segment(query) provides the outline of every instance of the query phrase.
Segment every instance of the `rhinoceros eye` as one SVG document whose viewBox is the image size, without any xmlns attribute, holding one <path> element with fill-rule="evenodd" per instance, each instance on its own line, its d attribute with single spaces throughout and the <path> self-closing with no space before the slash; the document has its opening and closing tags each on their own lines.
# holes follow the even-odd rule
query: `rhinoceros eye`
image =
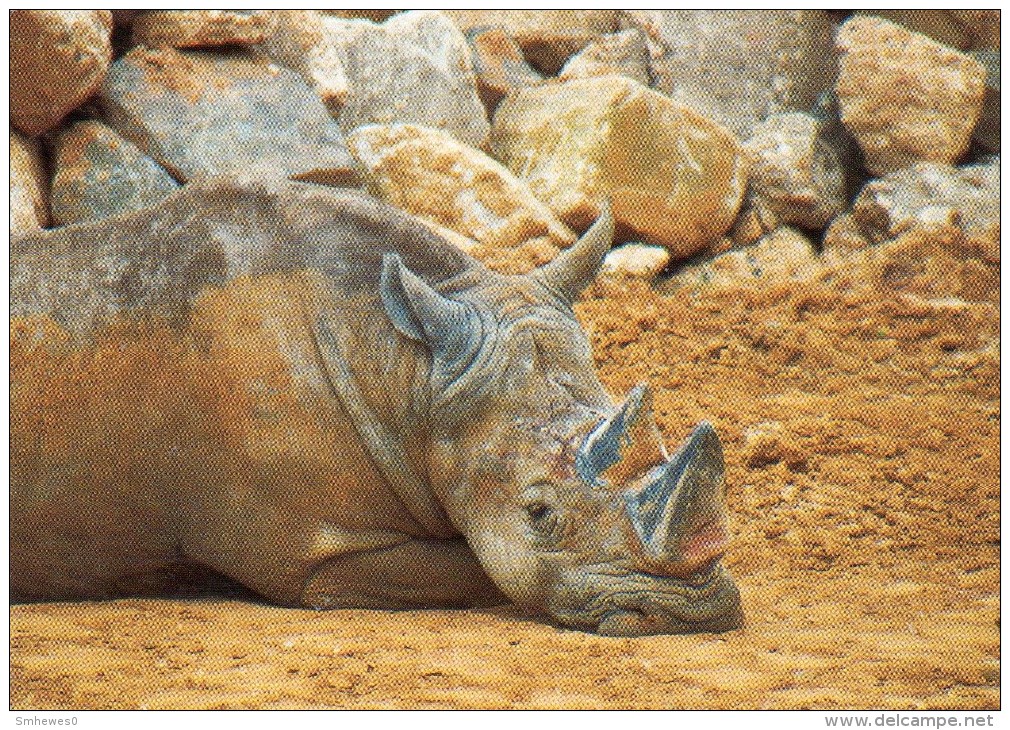
<svg viewBox="0 0 1010 730">
<path fill-rule="evenodd" d="M 538 539 L 552 542 L 556 540 L 560 532 L 560 516 L 558 510 L 552 506 L 543 502 L 533 502 L 526 506 L 527 517 L 531 528 L 534 534 Z"/>
<path fill-rule="evenodd" d="M 553 486 L 548 482 L 538 482 L 527 488 L 522 497 L 522 503 L 531 534 L 539 542 L 553 544 L 559 540 L 561 533 L 561 514 L 556 505 L 557 501 Z"/>
</svg>

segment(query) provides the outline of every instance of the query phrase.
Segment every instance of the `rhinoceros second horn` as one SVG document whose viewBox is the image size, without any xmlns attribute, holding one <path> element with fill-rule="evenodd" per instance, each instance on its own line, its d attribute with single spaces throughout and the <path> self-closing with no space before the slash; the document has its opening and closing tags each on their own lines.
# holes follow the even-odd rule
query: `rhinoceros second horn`
<svg viewBox="0 0 1010 730">
<path fill-rule="evenodd" d="M 598 426 L 585 440 L 576 455 L 576 467 L 582 478 L 590 484 L 599 485 L 603 483 L 619 484 L 647 469 L 667 461 L 667 453 L 652 413 L 652 395 L 646 383 L 641 383 L 631 390 L 625 401 L 615 414 Z"/>
<path fill-rule="evenodd" d="M 592 281 L 613 241 L 614 223 L 609 203 L 605 200 L 595 223 L 569 248 L 561 252 L 555 259 L 530 274 L 547 288 L 569 305 L 575 301 L 581 291 Z"/>
</svg>

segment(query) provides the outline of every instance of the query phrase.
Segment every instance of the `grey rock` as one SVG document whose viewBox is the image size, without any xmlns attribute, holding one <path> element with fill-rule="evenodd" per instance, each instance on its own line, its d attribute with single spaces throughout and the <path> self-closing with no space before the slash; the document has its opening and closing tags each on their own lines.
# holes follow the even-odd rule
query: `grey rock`
<svg viewBox="0 0 1010 730">
<path fill-rule="evenodd" d="M 625 12 L 625 21 L 644 29 L 657 49 L 651 63 L 655 87 L 698 112 L 723 124 L 745 138 L 756 123 L 776 112 L 789 110 L 808 111 L 822 92 L 831 87 L 835 73 L 831 20 L 823 10 L 650 10 Z"/>
<path fill-rule="evenodd" d="M 1001 62 L 999 50 L 985 50 L 970 53 L 984 67 L 986 72 L 984 97 L 981 116 L 973 132 L 973 140 L 990 152 L 1000 152 L 1001 122 L 1000 80 L 1001 74 Z"/>
<path fill-rule="evenodd" d="M 80 121 L 61 131 L 56 140 L 54 150 L 55 171 L 50 196 L 53 224 L 60 225 L 103 219 L 125 212 L 144 208 L 155 204 L 177 189 L 178 185 L 168 172 L 130 142 L 98 121 Z"/>
<path fill-rule="evenodd" d="M 603 35 L 591 42 L 577 54 L 569 59 L 558 75 L 561 80 L 613 74 L 624 75 L 646 86 L 651 85 L 652 80 L 649 65 L 649 53 L 645 33 L 639 29 L 631 29 Z"/>
<path fill-rule="evenodd" d="M 113 64 L 97 99 L 104 121 L 184 182 L 201 175 L 239 173 L 284 177 L 338 185 L 355 184 L 358 176 L 338 125 L 329 117 L 322 102 L 295 72 L 263 62 L 258 62 L 241 52 L 214 53 L 168 49 L 150 50 L 140 46 Z"/>
<path fill-rule="evenodd" d="M 490 128 L 483 104 L 478 96 L 470 49 L 464 36 L 444 14 L 436 11 L 414 11 L 395 15 L 380 26 L 365 20 L 349 20 L 325 17 L 323 23 L 347 76 L 349 92 L 339 115 L 340 125 L 346 133 L 364 124 L 413 123 L 447 131 L 460 142 L 479 148 L 487 145 Z"/>
<path fill-rule="evenodd" d="M 934 163 L 920 163 L 868 183 L 854 202 L 850 211 L 834 221 L 825 236 L 825 249 L 856 249 L 894 239 L 914 230 L 956 229 L 970 236 L 998 239 L 1000 224 L 1000 165 L 998 160 L 991 163 L 958 168 Z"/>
<path fill-rule="evenodd" d="M 520 48 L 512 37 L 500 28 L 477 27 L 467 32 L 467 39 L 471 47 L 479 95 L 487 110 L 488 117 L 491 118 L 499 102 L 506 96 L 528 86 L 537 84 L 544 79 L 527 64 Z"/>
<path fill-rule="evenodd" d="M 753 134 L 744 146 L 752 160 L 748 196 L 772 212 L 784 223 L 812 230 L 822 229 L 845 208 L 845 174 L 838 154 L 821 135 L 822 124 L 810 115 L 794 112 L 773 115 L 756 126 Z"/>
</svg>

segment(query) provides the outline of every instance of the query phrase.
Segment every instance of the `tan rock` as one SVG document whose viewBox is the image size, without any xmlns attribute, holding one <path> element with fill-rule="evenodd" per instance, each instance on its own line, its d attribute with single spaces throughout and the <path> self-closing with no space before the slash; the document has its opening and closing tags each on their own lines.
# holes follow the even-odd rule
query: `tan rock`
<svg viewBox="0 0 1010 730">
<path fill-rule="evenodd" d="M 781 222 L 778 216 L 768 208 L 764 200 L 758 197 L 748 194 L 743 203 L 729 235 L 731 242 L 730 248 L 752 245 L 779 226 Z M 708 252 L 709 248 L 704 251 Z"/>
<path fill-rule="evenodd" d="M 606 256 L 601 268 L 601 274 L 605 276 L 616 277 L 624 276 L 647 279 L 653 279 L 663 271 L 669 264 L 671 259 L 669 251 L 665 247 L 634 243 L 628 243 L 612 249 Z"/>
<path fill-rule="evenodd" d="M 773 115 L 756 126 L 752 135 L 743 145 L 752 160 L 748 196 L 755 199 L 753 207 L 767 208 L 783 223 L 811 230 L 823 229 L 846 205 L 845 176 L 838 154 L 821 135 L 821 122 L 806 114 L 794 112 Z"/>
<path fill-rule="evenodd" d="M 911 31 L 925 35 L 942 44 L 962 51 L 987 49 L 998 49 L 1000 45 L 1000 9 L 972 9 L 964 10 L 942 9 L 886 9 L 884 10 L 859 10 L 856 14 L 880 17 L 900 25 Z"/>
<path fill-rule="evenodd" d="M 336 114 L 349 93 L 349 85 L 338 48 L 325 28 L 321 14 L 311 10 L 266 10 L 266 31 L 262 48 L 272 59 L 298 73 L 320 97 L 331 113 Z"/>
<path fill-rule="evenodd" d="M 49 10 L 12 10 L 9 17 L 10 41 L 10 116 L 15 127 L 30 137 L 54 129 L 66 115 L 85 101 L 99 88 L 110 64 L 112 53 L 110 38 L 112 27 L 112 13 L 107 11 Z"/>
<path fill-rule="evenodd" d="M 942 44 L 958 50 L 968 50 L 972 44 L 972 36 L 969 30 L 951 10 L 937 9 L 875 9 L 855 11 L 859 15 L 879 17 L 899 25 L 910 31 L 924 35 Z"/>
<path fill-rule="evenodd" d="M 550 209 L 534 197 L 526 183 L 518 179 L 506 168 L 480 151 L 458 143 L 447 133 L 425 127 L 398 125 L 370 125 L 357 128 L 348 138 L 349 149 L 365 169 L 365 181 L 374 195 L 411 213 L 490 247 L 511 249 L 533 238 L 546 237 L 556 246 L 568 246 L 575 240 L 575 234 L 556 219 Z"/>
<path fill-rule="evenodd" d="M 460 29 L 466 32 L 479 27 L 498 27 L 513 37 L 522 49 L 527 60 L 540 71 L 548 75 L 555 75 L 570 57 L 602 34 L 616 30 L 618 12 L 613 10 L 448 10 L 447 13 Z"/>
<path fill-rule="evenodd" d="M 886 20 L 856 15 L 839 28 L 836 45 L 841 54 L 840 72 L 836 87 L 843 122 L 863 149 L 867 169 L 876 174 L 883 174 L 922 161 L 953 163 L 966 151 L 981 111 L 985 87 L 985 70 L 976 60 Z"/>
<path fill-rule="evenodd" d="M 45 228 L 48 224 L 46 181 L 44 169 L 37 144 L 11 129 L 10 136 L 10 236 Z"/>
<path fill-rule="evenodd" d="M 751 468 L 761 468 L 784 461 L 792 470 L 805 470 L 806 453 L 801 447 L 796 437 L 787 431 L 784 425 L 778 421 L 766 421 L 745 427 L 743 431 L 744 444 L 742 455 L 747 466 Z"/>
<path fill-rule="evenodd" d="M 494 118 L 492 140 L 495 156 L 530 184 L 533 193 L 574 229 L 582 230 L 595 219 L 601 198 L 610 197 L 616 221 L 648 242 L 666 246 L 674 258 L 687 257 L 729 229 L 740 205 L 747 177 L 746 160 L 735 137 L 724 128 L 652 90 L 618 75 L 527 88 L 502 101 Z"/>
<path fill-rule="evenodd" d="M 467 38 L 473 51 L 473 57 L 480 98 L 491 117 L 501 99 L 517 90 L 540 82 L 543 78 L 527 64 L 518 45 L 506 32 L 499 28 L 475 28 L 467 33 Z"/>
<path fill-rule="evenodd" d="M 788 227 L 780 227 L 751 246 L 730 251 L 705 262 L 685 267 L 676 275 L 671 283 L 675 286 L 702 287 L 723 287 L 744 286 L 805 280 L 818 275 L 823 267 L 811 242 L 800 232 Z"/>
<path fill-rule="evenodd" d="M 882 293 L 897 306 L 907 307 L 908 315 L 925 320 L 934 315 L 938 306 L 969 302 L 990 302 L 996 304 L 1000 301 L 1000 240 L 985 233 L 966 231 L 954 226 L 939 225 L 929 229 L 913 228 L 901 233 L 895 238 L 859 251 L 824 250 L 825 265 L 839 284 L 857 291 L 861 287 L 870 287 Z"/>
<path fill-rule="evenodd" d="M 569 59 L 558 75 L 561 80 L 584 78 L 614 74 L 623 75 L 645 86 L 651 85 L 651 75 L 649 69 L 649 53 L 645 33 L 638 29 L 631 29 L 615 33 L 603 35 L 592 41 L 576 55 Z"/>
<path fill-rule="evenodd" d="M 133 45 L 162 46 L 180 48 L 262 43 L 266 34 L 266 15 L 260 11 L 206 10 L 161 10 L 140 12 L 133 20 L 131 27 L 131 38 Z"/>
</svg>

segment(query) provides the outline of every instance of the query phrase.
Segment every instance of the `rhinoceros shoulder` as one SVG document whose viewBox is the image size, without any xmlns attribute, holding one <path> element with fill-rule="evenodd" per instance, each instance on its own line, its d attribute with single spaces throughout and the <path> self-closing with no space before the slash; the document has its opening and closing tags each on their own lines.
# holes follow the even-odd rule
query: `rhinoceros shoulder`
<svg viewBox="0 0 1010 730">
<path fill-rule="evenodd" d="M 46 314 L 78 334 L 95 329 L 117 314 L 132 312 L 156 314 L 181 322 L 197 294 L 207 286 L 222 285 L 236 277 L 311 268 L 325 274 L 339 294 L 377 293 L 383 253 L 397 252 L 416 273 L 435 283 L 482 270 L 478 263 L 406 214 L 359 191 L 284 181 L 243 181 L 219 178 L 192 183 L 154 207 L 104 220 L 68 226 L 19 237 L 11 243 L 10 290 L 11 317 Z"/>
</svg>

